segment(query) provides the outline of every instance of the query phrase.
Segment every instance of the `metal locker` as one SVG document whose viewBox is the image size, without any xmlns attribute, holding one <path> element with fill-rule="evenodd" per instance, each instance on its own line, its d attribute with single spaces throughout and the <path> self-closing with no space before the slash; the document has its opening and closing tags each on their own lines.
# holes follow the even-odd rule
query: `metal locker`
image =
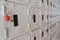
<svg viewBox="0 0 60 40">
<path fill-rule="evenodd" d="M 2 38 L 4 39 L 9 40 L 55 40 L 55 37 L 53 36 L 57 36 L 56 39 L 57 40 L 58 36 L 59 37 L 58 33 L 59 31 L 58 32 L 59 28 L 60 24 L 59 26 L 60 22 L 59 23 L 60 19 L 59 21 L 60 16 L 59 18 L 59 13 L 56 7 L 56 10 L 54 7 L 56 6 L 54 5 L 52 0 L 5 0 L 4 8 L 3 12 L 5 13 L 1 14 L 1 17 L 3 14 L 4 18 L 5 18 L 4 21 L 2 20 L 1 21 L 1 23 L 2 24 L 2 22 L 3 21 L 4 23 L 4 27 L 6 29 L 4 30 L 0 29 L 1 30 L 3 31 L 0 32 L 6 31 L 5 32 L 7 33 L 4 33 L 6 38 Z M 2 33 L 0 35 L 2 36 L 4 35 L 1 35 Z M 3 18 L 2 16 L 2 18 L 0 17 L 2 19 Z M 3 26 L 3 25 L 2 25 L 1 25 L 0 26 L 1 26 Z"/>
<path fill-rule="evenodd" d="M 24 34 L 15 38 L 11 39 L 12 40 L 30 40 L 30 36 L 27 32 L 26 34 Z"/>
<path fill-rule="evenodd" d="M 49 25 L 50 24 L 48 24 L 45 29 L 45 32 L 46 40 L 49 40 L 49 34 L 50 36 L 49 30 L 50 32 Z"/>
<path fill-rule="evenodd" d="M 41 29 L 40 28 L 31 32 L 31 40 L 40 40 L 41 38 Z"/>
<path fill-rule="evenodd" d="M 49 0 L 43 0 L 44 2 L 44 6 L 46 10 L 48 7 Z"/>
<path fill-rule="evenodd" d="M 55 17 L 54 17 L 56 13 L 55 13 L 54 9 L 52 13 L 54 13 L 52 15 L 52 19 L 55 20 Z"/>
<path fill-rule="evenodd" d="M 50 12 L 51 11 L 47 10 L 47 21 L 49 24 L 50 20 L 49 22 L 50 16 Z"/>
<path fill-rule="evenodd" d="M 47 9 L 48 7 L 46 3 L 46 0 L 42 0 L 41 7 L 43 9 Z"/>
<path fill-rule="evenodd" d="M 50 28 L 49 32 L 49 36 L 52 36 L 53 32 L 53 24 L 51 24 L 53 23 L 49 24 L 49 30 Z M 54 29 L 54 31 L 55 31 L 55 30 Z"/>
<path fill-rule="evenodd" d="M 45 23 L 48 23 L 48 14 L 47 9 L 46 11 L 45 9 L 44 18 Z"/>
<path fill-rule="evenodd" d="M 41 14 L 41 25 L 45 25 L 45 19 L 46 15 L 45 17 L 45 11 L 43 9 L 41 12 L 42 16 Z"/>
<path fill-rule="evenodd" d="M 6 0 L 6 2 L 16 3 L 19 4 L 24 5 L 28 5 L 29 1 L 30 0 Z"/>
<path fill-rule="evenodd" d="M 41 28 L 41 40 L 48 40 L 49 38 L 49 34 L 48 36 L 49 32 L 49 28 L 47 23 L 46 25 L 42 25 Z"/>
<path fill-rule="evenodd" d="M 49 12 L 49 22 L 53 21 L 52 20 L 52 12 L 50 8 L 48 12 Z"/>
<path fill-rule="evenodd" d="M 40 22 L 41 18 L 40 20 L 41 16 L 40 18 L 41 11 L 39 9 L 33 8 L 31 6 L 30 11 L 30 26 L 31 30 L 32 30 L 36 29 L 40 27 Z"/>
<path fill-rule="evenodd" d="M 47 25 L 43 25 L 45 26 L 42 26 L 41 33 L 41 40 L 49 40 L 49 35 L 48 37 L 47 29 L 45 29 L 49 27 Z"/>
<path fill-rule="evenodd" d="M 8 13 L 6 14 L 10 15 L 11 18 L 9 22 L 5 22 L 7 23 L 6 27 L 7 25 L 9 32 L 9 38 L 11 39 L 18 36 L 23 34 L 27 32 L 28 32 L 29 28 L 28 23 L 29 25 L 28 18 L 28 6 L 21 5 L 17 4 L 13 5 L 15 3 L 9 3 L 8 1 L 7 9 Z"/>
<path fill-rule="evenodd" d="M 40 8 L 41 6 L 42 0 L 30 0 L 30 6 Z"/>
<path fill-rule="evenodd" d="M 52 2 L 54 1 L 50 0 L 49 1 L 49 8 L 52 8 Z"/>
</svg>

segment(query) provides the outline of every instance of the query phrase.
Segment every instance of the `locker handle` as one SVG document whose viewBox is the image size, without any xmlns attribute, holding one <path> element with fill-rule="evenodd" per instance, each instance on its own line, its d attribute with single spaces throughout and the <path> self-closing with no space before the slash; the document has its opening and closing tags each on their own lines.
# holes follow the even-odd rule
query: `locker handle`
<svg viewBox="0 0 60 40">
<path fill-rule="evenodd" d="M 6 1 L 8 0 L 4 0 Z"/>
<path fill-rule="evenodd" d="M 13 15 L 14 25 L 15 27 L 18 26 L 18 15 Z"/>
<path fill-rule="evenodd" d="M 42 38 L 44 36 L 44 32 L 42 30 Z"/>
<path fill-rule="evenodd" d="M 33 15 L 33 21 L 35 24 L 36 20 L 36 15 Z"/>
<path fill-rule="evenodd" d="M 44 15 L 42 15 L 42 20 L 44 20 Z"/>
</svg>

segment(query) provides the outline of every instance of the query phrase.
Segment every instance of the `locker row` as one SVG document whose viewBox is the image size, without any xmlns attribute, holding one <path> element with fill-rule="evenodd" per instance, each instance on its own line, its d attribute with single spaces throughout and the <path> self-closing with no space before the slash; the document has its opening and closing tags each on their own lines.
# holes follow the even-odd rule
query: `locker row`
<svg viewBox="0 0 60 40">
<path fill-rule="evenodd" d="M 60 22 L 60 18 L 59 20 L 60 16 L 60 15 L 57 9 L 56 10 L 56 5 L 54 5 L 54 1 L 50 0 L 5 0 L 4 7 L 4 15 L 5 19 L 4 22 L 4 26 L 6 33 L 6 40 L 50 40 L 51 36 L 54 35 L 55 32 L 59 30 L 56 29 L 58 29 L 60 25 L 59 26 Z"/>
<path fill-rule="evenodd" d="M 45 8 L 50 7 L 55 7 L 56 6 L 54 2 L 54 0 L 5 0 L 5 1 L 18 4 L 27 6 L 30 5 L 30 6 L 40 8 L 41 7 Z"/>
<path fill-rule="evenodd" d="M 14 38 L 10 39 L 11 40 L 53 40 L 52 37 L 53 35 L 54 37 L 55 31 L 56 33 L 58 29 L 59 31 L 60 24 L 59 26 L 60 20 L 58 21 L 57 22 L 53 24 L 45 25 L 44 28 L 40 28 L 36 30 L 32 31 L 31 30 L 31 35 L 28 31 L 26 34 L 20 35 Z M 46 27 L 46 28 L 45 29 L 45 27 Z"/>
</svg>

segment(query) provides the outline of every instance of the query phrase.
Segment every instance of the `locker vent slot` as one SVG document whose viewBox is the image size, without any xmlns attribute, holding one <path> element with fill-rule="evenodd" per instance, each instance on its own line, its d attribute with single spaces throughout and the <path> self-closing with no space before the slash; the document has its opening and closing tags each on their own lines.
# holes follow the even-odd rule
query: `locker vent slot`
<svg viewBox="0 0 60 40">
<path fill-rule="evenodd" d="M 55 7 L 54 3 L 53 6 L 54 7 Z"/>
<path fill-rule="evenodd" d="M 36 15 L 33 15 L 33 21 L 35 24 L 36 20 Z"/>
<path fill-rule="evenodd" d="M 52 25 L 51 24 L 50 29 L 52 29 Z"/>
<path fill-rule="evenodd" d="M 44 15 L 42 15 L 42 20 L 44 20 Z"/>
<path fill-rule="evenodd" d="M 47 6 L 49 4 L 49 0 L 47 0 Z"/>
<path fill-rule="evenodd" d="M 18 16 L 17 15 L 13 15 L 14 25 L 14 26 L 18 26 Z"/>
<path fill-rule="evenodd" d="M 47 34 L 48 32 L 48 27 L 46 30 Z"/>
<path fill-rule="evenodd" d="M 42 38 L 44 36 L 44 32 L 42 30 Z"/>
<path fill-rule="evenodd" d="M 52 7 L 52 2 L 50 2 L 50 6 Z"/>
<path fill-rule="evenodd" d="M 48 20 L 48 16 L 47 14 L 47 18 Z"/>
<path fill-rule="evenodd" d="M 50 15 L 50 18 L 52 18 L 52 15 Z"/>
<path fill-rule="evenodd" d="M 53 23 L 53 28 L 55 26 Z"/>
<path fill-rule="evenodd" d="M 44 1 L 45 0 L 42 0 L 42 4 Z"/>
<path fill-rule="evenodd" d="M 34 40 L 36 40 L 36 37 L 34 37 Z"/>
<path fill-rule="evenodd" d="M 8 0 L 4 0 L 6 1 Z"/>
</svg>

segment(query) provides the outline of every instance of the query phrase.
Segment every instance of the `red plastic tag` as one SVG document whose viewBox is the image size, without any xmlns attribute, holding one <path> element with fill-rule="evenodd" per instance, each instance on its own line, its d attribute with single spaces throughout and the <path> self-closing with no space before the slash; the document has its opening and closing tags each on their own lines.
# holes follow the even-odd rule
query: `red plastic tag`
<svg viewBox="0 0 60 40">
<path fill-rule="evenodd" d="M 5 21 L 10 21 L 10 16 L 5 16 L 4 19 L 5 17 Z"/>
</svg>

